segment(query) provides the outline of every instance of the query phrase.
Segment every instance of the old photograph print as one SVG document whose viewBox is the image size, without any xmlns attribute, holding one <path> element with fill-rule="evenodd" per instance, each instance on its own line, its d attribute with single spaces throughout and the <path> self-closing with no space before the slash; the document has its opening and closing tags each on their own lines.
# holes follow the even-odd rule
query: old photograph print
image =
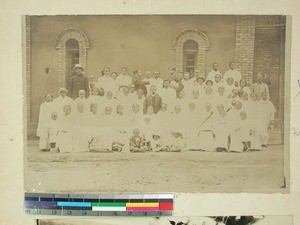
<svg viewBox="0 0 300 225">
<path fill-rule="evenodd" d="M 288 33 L 286 29 L 287 16 L 223 15 L 111 15 L 32 16 L 23 17 L 24 85 L 24 102 L 25 142 L 24 150 L 25 172 L 25 192 L 188 192 L 192 193 L 207 192 L 247 192 L 264 193 L 287 192 L 288 161 L 284 154 L 289 151 L 287 139 L 289 112 L 287 108 L 289 74 L 286 70 L 286 42 Z"/>
</svg>

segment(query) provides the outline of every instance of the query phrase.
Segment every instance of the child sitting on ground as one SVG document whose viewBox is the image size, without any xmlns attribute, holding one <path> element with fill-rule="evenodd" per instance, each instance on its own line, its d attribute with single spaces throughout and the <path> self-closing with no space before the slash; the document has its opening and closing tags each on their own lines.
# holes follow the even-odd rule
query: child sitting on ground
<svg viewBox="0 0 300 225">
<path fill-rule="evenodd" d="M 170 144 L 166 149 L 167 152 L 178 152 L 183 151 L 185 150 L 185 146 L 183 136 L 183 134 L 179 132 L 171 132 L 172 136 L 171 137 L 171 142 Z"/>
<path fill-rule="evenodd" d="M 139 129 L 135 128 L 133 131 L 133 135 L 130 139 L 129 148 L 131 153 L 132 152 L 144 152 L 146 151 L 146 147 L 142 136 L 140 136 L 140 132 Z"/>
<path fill-rule="evenodd" d="M 160 135 L 155 132 L 154 132 L 152 136 L 151 144 L 152 148 L 152 150 L 156 152 L 165 151 L 165 147 L 162 139 Z"/>
</svg>

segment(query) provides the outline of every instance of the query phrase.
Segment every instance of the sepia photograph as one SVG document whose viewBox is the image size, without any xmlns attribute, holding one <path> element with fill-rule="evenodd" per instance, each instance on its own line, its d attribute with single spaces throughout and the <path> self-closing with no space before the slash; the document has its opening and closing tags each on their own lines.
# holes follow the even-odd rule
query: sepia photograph
<svg viewBox="0 0 300 225">
<path fill-rule="evenodd" d="M 289 161 L 287 155 L 289 151 L 289 63 L 285 59 L 288 54 L 290 32 L 286 30 L 287 16 L 277 15 L 93 15 L 47 16 L 29 15 L 23 17 L 24 99 L 25 144 L 24 149 L 25 174 L 24 183 L 26 192 L 126 192 L 243 193 L 289 193 Z M 272 224 L 259 221 L 244 223 L 229 223 L 230 219 L 223 219 L 206 224 Z M 40 221 L 39 225 L 54 224 L 74 224 L 45 222 Z M 204 224 L 188 222 L 184 224 Z"/>
<path fill-rule="evenodd" d="M 196 225 L 253 225 L 293 225 L 293 216 L 282 216 L 276 215 L 278 216 L 230 216 L 200 217 L 168 217 L 142 218 L 133 218 L 132 220 L 128 220 L 131 218 L 118 218 L 114 221 L 107 219 L 103 219 L 102 221 L 82 219 L 40 219 L 37 221 L 37 225 L 120 225 L 125 223 L 125 221 L 133 225 Z"/>
</svg>

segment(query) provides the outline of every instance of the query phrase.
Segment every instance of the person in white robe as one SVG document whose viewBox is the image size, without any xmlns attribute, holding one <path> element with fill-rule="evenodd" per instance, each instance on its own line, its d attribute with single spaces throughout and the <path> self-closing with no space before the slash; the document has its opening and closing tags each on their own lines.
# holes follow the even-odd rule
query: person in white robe
<svg viewBox="0 0 300 225">
<path fill-rule="evenodd" d="M 215 151 L 215 135 L 213 131 L 213 124 L 214 126 L 213 115 L 214 113 L 212 109 L 212 104 L 210 103 L 206 103 L 205 108 L 205 113 L 204 111 L 201 115 L 200 113 L 199 123 L 197 131 L 198 135 L 198 145 L 197 149 L 199 150 L 206 151 Z"/>
<path fill-rule="evenodd" d="M 261 138 L 261 142 L 263 147 L 267 147 L 269 136 L 269 131 L 273 129 L 274 123 L 274 119 L 276 112 L 276 110 L 273 104 L 269 99 L 269 96 L 267 92 L 263 92 L 262 94 L 262 98 L 259 102 L 258 100 L 260 112 L 258 120 L 260 120 L 260 125 L 259 123 L 258 129 L 260 132 L 262 136 Z"/>
<path fill-rule="evenodd" d="M 235 68 L 235 64 L 234 62 L 230 62 L 229 64 L 229 68 L 225 73 L 223 77 L 223 81 L 224 79 L 225 81 L 229 78 L 232 78 L 233 80 L 234 85 L 237 86 L 238 86 L 239 83 L 242 78 L 242 76 L 240 72 Z"/>
<path fill-rule="evenodd" d="M 82 103 L 78 103 L 77 106 L 77 110 L 75 110 L 73 120 L 74 120 L 73 133 L 73 152 L 88 152 L 89 150 L 88 145 L 89 147 L 90 137 L 89 133 L 87 129 L 86 122 L 88 119 L 89 112 L 89 108 L 85 108 L 85 105 Z"/>
<path fill-rule="evenodd" d="M 110 69 L 108 68 L 104 68 L 102 72 L 103 75 L 102 76 L 98 78 L 96 85 L 97 88 L 103 88 L 105 92 L 108 91 L 114 91 L 115 89 L 115 82 L 113 78 L 111 77 L 110 73 Z"/>
<path fill-rule="evenodd" d="M 127 74 L 127 68 L 123 67 L 121 70 L 121 73 L 117 76 L 116 81 L 116 86 L 117 84 L 119 91 L 122 87 L 126 86 L 128 87 L 132 82 L 132 77 Z"/>
<path fill-rule="evenodd" d="M 137 126 L 137 124 L 140 119 L 143 115 L 143 113 L 139 105 L 140 104 L 135 103 L 133 104 L 132 105 L 132 110 L 130 114 L 130 122 L 133 126 Z"/>
<path fill-rule="evenodd" d="M 214 79 L 213 82 L 212 89 L 213 87 L 213 92 L 217 93 L 215 92 L 217 92 L 219 87 L 223 85 L 222 78 L 223 77 L 219 74 L 216 74 Z"/>
<path fill-rule="evenodd" d="M 71 104 L 69 105 L 73 106 L 73 99 L 67 96 L 68 90 L 64 87 L 63 87 L 58 90 L 59 96 L 57 98 L 53 99 L 53 110 L 57 112 L 59 117 L 64 114 L 63 109 L 64 106 L 68 104 Z"/>
<path fill-rule="evenodd" d="M 169 108 L 173 108 L 174 104 L 174 100 L 175 101 L 177 97 L 176 90 L 170 87 L 170 81 L 168 80 L 164 80 L 163 84 L 163 88 L 158 92 L 159 96 L 161 96 L 162 100 L 162 102 L 167 104 Z"/>
<path fill-rule="evenodd" d="M 184 72 L 182 83 L 184 87 L 184 89 L 186 93 L 186 97 L 190 98 L 192 93 L 190 90 L 192 90 L 194 88 L 194 84 L 193 80 L 190 79 L 190 75 L 187 71 L 185 74 Z"/>
<path fill-rule="evenodd" d="M 236 85 L 235 87 L 233 78 L 229 77 L 230 78 L 226 78 L 228 79 L 223 81 L 225 82 L 224 85 L 226 93 L 227 96 L 231 94 L 232 92 L 232 90 L 236 89 Z"/>
<path fill-rule="evenodd" d="M 64 114 L 59 120 L 60 126 L 57 137 L 57 146 L 59 150 L 60 153 L 71 153 L 73 150 L 73 122 L 74 122 L 73 118 L 72 109 L 70 105 L 65 105 L 63 109 L 64 113 Z"/>
<path fill-rule="evenodd" d="M 93 88 L 92 91 L 91 95 L 89 95 L 89 97 L 87 99 L 86 103 L 86 107 L 88 107 L 92 104 L 96 104 L 98 105 L 98 109 L 100 109 L 102 105 L 104 97 L 100 96 L 99 93 L 99 89 L 97 88 Z M 82 101 L 80 101 L 75 101 L 75 103 L 78 103 Z M 83 100 L 82 102 L 84 102 Z"/>
<path fill-rule="evenodd" d="M 125 87 L 125 85 L 121 90 L 123 91 L 119 92 L 118 96 L 117 97 L 117 104 L 122 105 L 123 105 L 125 113 L 127 114 L 128 113 L 131 111 L 131 107 L 134 101 L 134 96 L 130 95 L 129 87 Z"/>
<path fill-rule="evenodd" d="M 249 97 L 251 93 L 252 92 L 248 85 L 248 83 L 246 79 L 241 79 L 239 85 L 239 92 L 246 92 L 248 95 Z"/>
<path fill-rule="evenodd" d="M 184 127 L 183 127 L 186 133 L 186 150 L 197 150 L 198 146 L 198 132 L 197 132 L 199 124 L 200 124 L 200 110 L 196 107 L 199 107 L 194 103 L 196 102 L 190 102 L 188 105 L 188 109 L 185 113 L 184 111 L 184 122 L 185 120 Z"/>
<path fill-rule="evenodd" d="M 96 87 L 96 83 L 95 76 L 93 75 L 91 75 L 89 79 L 89 85 L 88 83 L 89 89 L 90 96 L 92 93 L 92 89 Z"/>
<path fill-rule="evenodd" d="M 60 124 L 58 120 L 58 113 L 56 112 L 52 112 L 51 114 L 51 118 L 48 123 L 47 128 L 49 140 L 51 150 L 49 151 L 52 153 L 57 153 L 59 152 L 57 146 L 57 135 L 59 130 L 59 126 Z"/>
<path fill-rule="evenodd" d="M 79 89 L 78 95 L 79 97 L 74 100 L 74 104 L 76 105 L 80 103 L 82 103 L 83 104 L 85 109 L 87 110 L 89 107 L 89 103 L 86 98 L 86 93 L 82 88 L 80 91 Z"/>
<path fill-rule="evenodd" d="M 175 101 L 174 104 L 177 105 L 181 106 L 181 111 L 187 111 L 188 109 L 189 99 L 190 98 L 186 97 L 185 91 L 183 90 L 182 90 L 178 93 L 178 97 Z"/>
<path fill-rule="evenodd" d="M 222 79 L 222 75 L 220 71 L 219 70 L 218 64 L 217 63 L 213 63 L 212 68 L 212 70 L 207 74 L 206 79 L 209 80 L 214 80 L 216 75 L 220 75 Z"/>
<path fill-rule="evenodd" d="M 144 92 L 143 89 L 137 89 L 136 92 L 136 98 L 133 99 L 133 104 L 138 104 L 140 109 L 142 109 L 144 104 L 145 98 Z"/>
<path fill-rule="evenodd" d="M 250 97 L 249 106 L 247 112 L 249 124 L 251 125 L 251 143 L 250 150 L 253 151 L 260 151 L 262 148 L 262 144 L 261 140 L 262 134 L 261 134 L 259 129 L 258 128 L 260 127 L 259 112 L 259 102 L 257 101 L 257 97 L 255 93 L 251 93 Z"/>
<path fill-rule="evenodd" d="M 225 95 L 225 90 L 224 86 L 220 86 L 217 91 L 217 94 L 215 96 L 215 101 L 216 105 L 221 104 L 224 106 L 224 109 L 227 113 L 227 110 L 231 107 L 232 107 L 230 99 Z"/>
<path fill-rule="evenodd" d="M 148 83 L 145 85 L 147 90 L 147 94 L 150 93 L 150 87 L 154 85 L 154 78 L 153 80 L 152 75 L 150 71 L 146 71 L 145 73 L 145 77 L 142 81 L 145 83 Z"/>
<path fill-rule="evenodd" d="M 45 96 L 45 100 L 40 106 L 39 114 L 38 123 L 36 134 L 39 138 L 39 149 L 43 151 L 49 150 L 50 148 L 50 144 L 48 138 L 47 129 L 47 125 L 49 121 L 51 118 L 51 114 L 53 111 L 53 104 L 52 99 L 53 101 L 53 96 L 50 94 L 46 94 Z"/>
<path fill-rule="evenodd" d="M 231 122 L 230 140 L 230 144 L 229 151 L 234 152 L 243 152 L 244 150 L 248 151 L 250 148 L 250 143 L 251 139 L 250 137 L 251 131 L 251 127 L 248 121 L 247 120 L 247 116 L 246 112 L 241 111 L 243 112 L 240 112 L 237 118 L 235 118 L 235 122 Z"/>
<path fill-rule="evenodd" d="M 228 141 L 230 132 L 228 128 L 229 128 L 229 122 L 228 120 L 226 111 L 224 110 L 224 106 L 220 104 L 221 105 L 218 105 L 217 111 L 215 114 L 217 115 L 215 119 L 215 123 L 213 129 L 215 136 L 215 147 L 218 152 L 221 152 L 228 151 L 229 144 Z"/>
<path fill-rule="evenodd" d="M 154 74 L 154 79 L 152 80 L 153 84 L 154 85 L 156 86 L 158 91 L 162 89 L 163 87 L 163 79 L 160 78 L 160 74 L 159 71 L 155 71 Z"/>
<path fill-rule="evenodd" d="M 100 104 L 99 111 L 101 115 L 104 115 L 105 113 L 105 108 L 109 106 L 110 107 L 111 107 L 113 112 L 117 111 L 116 110 L 117 104 L 118 103 L 114 97 L 113 98 L 113 94 L 112 91 L 107 91 L 105 96 L 102 100 Z"/>
<path fill-rule="evenodd" d="M 181 132 L 173 131 L 172 130 L 171 135 L 170 143 L 166 148 L 166 152 L 179 152 L 184 151 L 186 150 L 185 141 L 182 133 Z"/>
</svg>

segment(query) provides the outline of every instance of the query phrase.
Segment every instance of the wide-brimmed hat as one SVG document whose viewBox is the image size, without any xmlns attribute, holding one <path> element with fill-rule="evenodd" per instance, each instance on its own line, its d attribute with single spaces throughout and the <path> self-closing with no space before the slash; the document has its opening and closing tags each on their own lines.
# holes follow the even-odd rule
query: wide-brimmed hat
<svg viewBox="0 0 300 225">
<path fill-rule="evenodd" d="M 59 87 L 58 93 L 64 92 L 68 92 L 68 90 L 64 87 L 60 88 Z"/>
<path fill-rule="evenodd" d="M 74 67 L 74 69 L 79 68 L 81 68 L 83 71 L 84 69 L 81 64 L 76 64 Z"/>
</svg>

